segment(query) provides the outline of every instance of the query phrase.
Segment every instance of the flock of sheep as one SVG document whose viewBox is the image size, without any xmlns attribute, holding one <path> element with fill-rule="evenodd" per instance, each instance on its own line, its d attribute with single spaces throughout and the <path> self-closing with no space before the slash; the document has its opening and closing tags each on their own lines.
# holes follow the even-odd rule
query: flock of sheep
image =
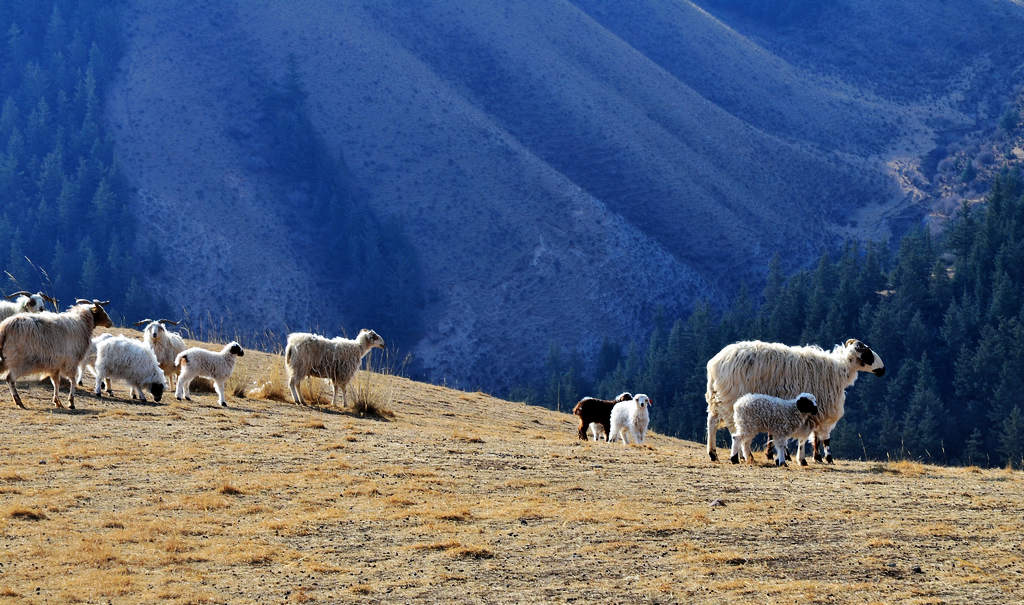
<svg viewBox="0 0 1024 605">
<path fill-rule="evenodd" d="M 854 338 L 828 352 L 816 346 L 795 346 L 757 341 L 744 341 L 728 345 L 707 362 L 707 453 L 712 461 L 717 460 L 715 441 L 717 430 L 724 424 L 732 435 L 731 461 L 738 464 L 740 456 L 751 463 L 750 442 L 759 433 L 766 433 L 777 465 L 785 465 L 785 447 L 789 439 L 798 440 L 797 459 L 801 465 L 806 465 L 805 444 L 810 439 L 816 461 L 833 462 L 830 444 L 831 431 L 844 414 L 846 389 L 855 382 L 860 372 L 871 372 L 877 376 L 885 375 L 885 367 L 881 358 L 865 344 Z M 590 431 L 598 441 L 603 433 L 607 442 L 619 437 L 626 443 L 625 431 L 629 430 L 633 443 L 642 443 L 649 421 L 650 399 L 645 395 L 634 396 L 627 392 L 610 401 L 589 397 L 580 400 L 572 411 L 579 417 L 578 437 L 585 441 Z"/>
<path fill-rule="evenodd" d="M 134 325 L 144 326 L 142 340 L 108 334 L 92 335 L 95 328 L 113 325 L 104 308 L 109 301 L 78 299 L 75 305 L 62 313 L 45 311 L 45 302 L 57 303 L 42 293 L 18 292 L 0 302 L 0 375 L 5 375 L 15 403 L 24 409 L 14 381 L 20 377 L 39 374 L 52 380 L 54 406 L 64 407 L 58 396 L 62 377 L 69 378 L 69 407 L 74 409 L 75 385 L 82 385 L 83 370 L 87 368 L 95 375 L 94 395 L 101 396 L 104 386 L 109 394 L 112 378 L 128 383 L 132 397 L 146 401 L 146 389 L 159 401 L 167 384 L 175 383 L 175 398 L 191 400 L 189 386 L 196 377 L 211 378 L 221 406 L 226 406 L 225 391 L 236 361 L 245 351 L 234 341 L 217 351 L 186 347 L 181 335 L 166 329 L 177 321 L 144 319 Z M 785 465 L 787 440 L 798 440 L 797 461 L 806 466 L 804 443 L 810 439 L 815 460 L 833 462 L 829 434 L 844 414 L 845 390 L 855 382 L 859 372 L 869 371 L 881 377 L 886 370 L 881 358 L 863 343 L 852 338 L 829 352 L 815 346 L 794 346 L 756 341 L 736 342 L 725 347 L 707 363 L 707 454 L 716 461 L 715 435 L 723 424 L 732 434 L 731 462 L 738 463 L 740 456 L 751 463 L 750 441 L 759 433 L 766 433 L 777 465 Z M 329 338 L 309 333 L 289 333 L 284 357 L 289 389 L 295 402 L 304 404 L 298 385 L 307 375 L 332 381 L 334 405 L 340 390 L 343 405 L 347 407 L 346 388 L 363 358 L 374 348 L 385 348 L 384 340 L 372 330 L 362 330 L 355 339 Z M 624 392 L 612 401 L 586 397 L 578 402 L 572 412 L 579 418 L 578 437 L 586 441 L 589 433 L 597 440 L 643 443 L 648 429 L 651 400 L 647 395 Z"/>
<path fill-rule="evenodd" d="M 69 379 L 69 408 L 74 409 L 75 385 L 82 385 L 83 370 L 88 369 L 95 375 L 95 395 L 100 397 L 104 388 L 111 394 L 111 379 L 118 379 L 128 383 L 132 397 L 146 401 L 146 390 L 159 402 L 167 385 L 174 384 L 176 399 L 191 400 L 189 387 L 196 377 L 212 379 L 221 406 L 226 406 L 226 384 L 234 369 L 236 359 L 245 354 L 238 342 L 231 342 L 217 352 L 196 347 L 188 348 L 180 335 L 167 329 L 174 321 L 145 319 L 134 325 L 144 326 L 142 340 L 106 333 L 93 337 L 94 328 L 113 326 L 104 308 L 110 301 L 78 299 L 75 305 L 63 312 L 46 312 L 43 301 L 56 302 L 45 294 L 22 291 L 8 296 L 0 305 L 0 373 L 4 374 L 15 403 L 24 409 L 15 382 L 20 376 L 41 375 L 49 378 L 54 388 L 53 404 L 62 409 L 59 393 L 62 376 Z M 296 403 L 303 403 L 298 387 L 303 377 L 312 376 L 332 381 L 335 404 L 339 390 L 346 405 L 345 390 L 364 356 L 373 348 L 385 348 L 384 340 L 372 330 L 362 330 L 354 341 L 340 337 L 331 339 L 308 333 L 290 333 L 284 358 L 289 388 Z"/>
</svg>

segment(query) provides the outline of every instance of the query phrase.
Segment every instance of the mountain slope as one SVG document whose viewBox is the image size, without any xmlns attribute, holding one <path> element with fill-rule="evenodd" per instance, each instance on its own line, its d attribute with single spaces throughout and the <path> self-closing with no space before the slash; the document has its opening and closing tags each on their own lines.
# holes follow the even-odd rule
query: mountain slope
<svg viewBox="0 0 1024 605">
<path fill-rule="evenodd" d="M 126 10 L 128 51 L 108 106 L 121 162 L 139 189 L 139 214 L 180 253 L 188 242 L 199 249 L 152 286 L 200 315 L 226 313 L 228 326 L 354 332 L 374 312 L 355 314 L 335 285 L 347 276 L 367 277 L 356 264 L 325 269 L 308 258 L 315 216 L 285 227 L 271 209 L 304 203 L 294 187 L 264 170 L 253 137 L 264 87 L 285 77 L 290 56 L 306 92 L 310 120 L 328 147 L 343 158 L 377 223 L 402 231 L 422 294 L 414 303 L 376 300 L 389 314 L 416 313 L 418 328 L 384 336 L 412 353 L 424 376 L 496 388 L 525 381 L 552 343 L 590 356 L 604 337 L 627 342 L 643 337 L 657 308 L 680 313 L 699 299 L 723 300 L 744 280 L 758 281 L 769 258 L 778 251 L 792 269 L 846 237 L 881 238 L 923 214 L 925 194 L 913 182 L 914 161 L 931 149 L 939 125 L 969 122 L 960 100 L 982 82 L 935 77 L 911 96 L 895 94 L 854 60 L 842 63 L 843 46 L 753 24 L 748 35 L 728 6 L 712 13 L 694 4 L 654 0 L 626 5 L 610 2 L 417 3 L 383 2 L 357 5 L 308 0 L 303 2 L 183 3 L 159 7 L 140 2 Z M 963 61 L 980 61 L 997 42 L 983 28 L 996 20 L 1020 22 L 1020 7 L 1003 4 L 972 19 Z M 886 20 L 880 3 L 860 2 L 833 17 L 836 31 L 852 19 Z M 927 47 L 934 20 L 921 10 L 906 35 Z M 883 74 L 904 69 L 900 54 L 882 54 Z M 1000 43 L 1000 59 L 1018 67 L 1024 56 Z M 815 51 L 798 63 L 792 44 Z"/>
<path fill-rule="evenodd" d="M 1019 526 L 1024 475 L 1020 471 L 943 468 L 908 462 L 881 463 L 840 460 L 834 465 L 780 468 L 709 462 L 701 445 L 653 434 L 645 447 L 577 441 L 572 415 L 397 378 L 363 374 L 355 379 L 389 398 L 394 419 L 361 418 L 348 411 L 228 396 L 229 407 L 220 409 L 213 394 L 195 395 L 195 401 L 156 405 L 81 395 L 75 413 L 51 411 L 49 384 L 22 385 L 27 411 L 16 408 L 6 394 L 0 402 L 0 441 L 5 461 L 0 476 L 0 522 L 5 548 L 0 597 L 21 601 L 131 602 L 400 601 L 546 602 L 569 600 L 683 602 L 753 600 L 853 602 L 931 601 L 985 603 L 1019 602 L 1024 596 Z M 249 351 L 237 364 L 232 382 L 251 386 L 274 378 L 281 357 Z"/>
</svg>

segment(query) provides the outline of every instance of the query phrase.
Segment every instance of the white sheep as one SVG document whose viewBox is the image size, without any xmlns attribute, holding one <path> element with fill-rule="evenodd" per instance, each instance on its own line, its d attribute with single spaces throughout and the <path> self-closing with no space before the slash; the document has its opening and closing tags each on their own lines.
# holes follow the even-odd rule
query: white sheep
<svg viewBox="0 0 1024 605">
<path fill-rule="evenodd" d="M 15 402 L 19 407 L 25 408 L 15 386 L 16 378 L 29 374 L 42 374 L 49 377 L 54 388 L 53 402 L 56 407 L 64 408 L 58 396 L 61 375 L 68 377 L 70 386 L 69 407 L 74 410 L 74 383 L 71 379 L 75 374 L 79 363 L 88 350 L 93 330 L 96 326 L 109 327 L 113 324 L 103 307 L 108 301 L 78 299 L 75 306 L 62 313 L 43 312 L 34 314 L 17 314 L 0 322 L 0 374 L 6 373 L 6 379 Z"/>
<path fill-rule="evenodd" d="M 652 404 L 647 394 L 638 394 L 632 399 L 616 403 L 611 412 L 611 429 L 608 435 L 608 441 L 614 441 L 618 436 L 625 445 L 629 443 L 626 438 L 627 431 L 633 443 L 640 444 L 644 442 L 649 423 L 649 414 L 648 409 Z"/>
<path fill-rule="evenodd" d="M 815 460 L 823 460 L 818 446 L 824 445 L 824 459 L 831 463 L 830 432 L 844 413 L 846 387 L 853 385 L 860 371 L 869 371 L 878 376 L 885 375 L 883 360 L 864 343 L 850 338 L 844 345 L 836 345 L 830 353 L 816 346 L 795 346 L 757 341 L 738 342 L 726 346 L 707 363 L 707 451 L 711 460 L 716 460 L 715 437 L 718 428 L 724 423 L 731 433 L 735 431 L 733 403 L 746 393 L 760 393 L 783 398 L 793 398 L 804 391 L 816 394 L 818 409 L 811 437 Z"/>
<path fill-rule="evenodd" d="M 5 319 L 18 313 L 35 313 L 45 311 L 45 301 L 51 302 L 56 310 L 56 301 L 52 298 L 41 292 L 34 294 L 27 291 L 19 291 L 6 296 L 6 300 L 0 301 L 0 321 Z"/>
<path fill-rule="evenodd" d="M 789 438 L 797 439 L 798 445 L 797 457 L 801 465 L 806 465 L 804 443 L 812 431 L 814 419 L 818 412 L 818 408 L 814 394 L 802 393 L 793 399 L 783 399 L 767 395 L 752 393 L 740 397 L 734 404 L 734 431 L 732 435 L 731 461 L 735 464 L 739 462 L 739 452 L 749 462 L 754 462 L 750 450 L 750 442 L 758 433 L 765 432 L 774 436 L 775 460 L 777 466 L 785 466 L 785 446 Z"/>
<path fill-rule="evenodd" d="M 95 395 L 101 396 L 101 387 L 105 382 L 109 393 L 110 379 L 123 379 L 131 388 L 131 397 L 137 397 L 145 403 L 146 399 L 143 389 L 148 387 L 155 401 L 159 402 L 165 389 L 165 377 L 154 354 L 143 342 L 121 335 L 98 341 L 95 368 Z"/>
<path fill-rule="evenodd" d="M 299 384 L 307 375 L 331 380 L 334 391 L 332 405 L 336 404 L 337 396 L 340 390 L 343 400 L 343 406 L 347 407 L 346 387 L 356 371 L 363 357 L 373 348 L 386 348 L 382 338 L 372 330 L 362 329 L 354 340 L 338 337 L 331 339 L 308 333 L 292 333 L 288 335 L 285 357 L 285 365 L 288 378 L 288 384 L 295 403 L 304 404 L 299 391 Z"/>
<path fill-rule="evenodd" d="M 167 324 L 178 326 L 179 322 L 166 319 L 152 320 L 148 318 L 135 323 L 136 327 L 147 324 L 143 330 L 143 342 L 155 353 L 161 368 L 165 374 L 169 384 L 174 384 L 177 373 L 176 358 L 187 346 L 183 339 L 178 333 L 166 329 Z"/>
<path fill-rule="evenodd" d="M 184 399 L 191 400 L 189 389 L 192 380 L 197 377 L 211 378 L 221 406 L 227 407 L 225 396 L 226 382 L 231 375 L 235 366 L 236 358 L 244 355 L 244 351 L 237 342 L 232 341 L 217 352 L 195 347 L 189 348 L 176 355 L 175 364 L 179 369 L 175 395 L 178 400 Z"/>
<path fill-rule="evenodd" d="M 592 436 L 594 441 L 607 441 L 608 439 L 603 425 L 598 422 L 592 422 L 588 424 L 587 433 L 588 440 Z"/>
<path fill-rule="evenodd" d="M 103 333 L 91 339 L 88 351 L 79 364 L 76 371 L 75 381 L 78 386 L 83 386 L 83 380 L 84 370 L 88 369 L 93 376 L 97 376 L 95 367 L 97 352 L 97 344 L 114 336 L 112 333 Z M 112 394 L 109 379 L 106 383 L 106 389 L 108 393 Z"/>
</svg>

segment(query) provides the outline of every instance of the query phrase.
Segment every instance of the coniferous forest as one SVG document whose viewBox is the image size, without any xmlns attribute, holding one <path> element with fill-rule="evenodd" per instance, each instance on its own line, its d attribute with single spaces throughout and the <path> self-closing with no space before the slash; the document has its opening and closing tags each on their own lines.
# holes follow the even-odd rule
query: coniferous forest
<svg viewBox="0 0 1024 605">
<path fill-rule="evenodd" d="M 907 458 L 955 464 L 1020 466 L 1024 457 L 1024 215 L 1024 184 L 1018 174 L 1005 174 L 997 179 L 985 203 L 961 209 L 942 234 L 932 235 L 923 228 L 904 235 L 895 251 L 880 245 L 847 244 L 839 253 L 823 255 L 815 266 L 786 277 L 775 258 L 760 297 L 742 291 L 723 312 L 702 304 L 684 319 L 660 318 L 647 344 L 605 342 L 597 359 L 596 380 L 589 380 L 581 358 L 552 347 L 548 359 L 547 383 L 518 394 L 553 408 L 569 409 L 580 395 L 591 394 L 610 397 L 624 390 L 647 393 L 653 400 L 652 425 L 657 431 L 701 442 L 705 428 L 706 362 L 723 346 L 734 341 L 756 339 L 794 344 L 816 344 L 827 349 L 850 338 L 860 338 L 882 356 L 888 371 L 883 379 L 864 373 L 847 392 L 846 414 L 832 433 L 832 443 L 841 457 Z M 728 444 L 726 431 L 719 431 L 719 445 Z"/>
<path fill-rule="evenodd" d="M 103 105 L 105 85 L 110 81 L 122 48 L 115 3 L 84 0 L 64 0 L 55 2 L 7 2 L 0 4 L 0 23 L 4 36 L 0 51 L 0 271 L 5 270 L 3 291 L 41 290 L 67 303 L 78 297 L 108 297 L 110 292 L 125 293 L 113 313 L 121 317 L 167 311 L 146 293 L 144 271 L 158 270 L 161 262 L 156 249 L 140 255 L 135 249 L 136 224 L 128 206 L 128 191 L 118 168 L 111 140 L 104 130 Z"/>
</svg>

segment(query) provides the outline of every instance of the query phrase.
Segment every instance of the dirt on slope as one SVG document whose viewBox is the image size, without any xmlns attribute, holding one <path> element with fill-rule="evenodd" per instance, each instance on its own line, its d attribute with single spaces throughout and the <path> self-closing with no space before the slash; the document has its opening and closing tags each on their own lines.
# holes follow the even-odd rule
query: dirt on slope
<svg viewBox="0 0 1024 605">
<path fill-rule="evenodd" d="M 644 447 L 577 441 L 571 415 L 378 374 L 362 374 L 355 380 L 386 399 L 393 418 L 360 417 L 350 411 L 231 396 L 225 409 L 210 394 L 182 403 L 166 399 L 157 405 L 80 394 L 75 412 L 50 409 L 48 386 L 22 385 L 28 410 L 17 409 L 5 393 L 0 402 L 0 597 L 15 602 L 481 602 L 829 602 L 1004 603 L 1024 600 L 1022 472 L 947 468 L 912 463 L 839 461 L 834 465 L 780 468 L 709 462 L 700 445 L 655 434 Z M 242 387 L 281 380 L 280 357 L 251 352 L 241 359 L 233 383 Z"/>
</svg>

